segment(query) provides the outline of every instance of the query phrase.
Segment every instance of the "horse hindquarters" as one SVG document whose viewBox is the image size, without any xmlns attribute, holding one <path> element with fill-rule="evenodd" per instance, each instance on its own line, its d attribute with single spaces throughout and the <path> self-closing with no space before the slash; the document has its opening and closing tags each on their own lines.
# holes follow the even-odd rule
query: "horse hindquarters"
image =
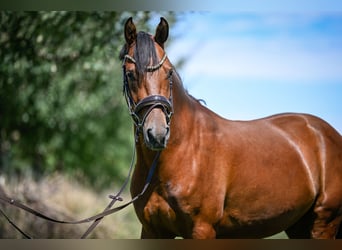
<svg viewBox="0 0 342 250">
<path fill-rule="evenodd" d="M 314 211 L 317 217 L 314 222 L 311 238 L 342 238 L 341 226 L 342 216 L 342 137 L 334 137 L 339 139 L 333 140 L 331 136 L 327 135 L 325 143 L 326 149 L 325 157 L 326 156 L 325 166 L 323 170 L 322 187 L 320 194 L 317 198 L 315 209 Z"/>
<path fill-rule="evenodd" d="M 317 195 L 314 203 L 307 213 L 296 223 L 286 230 L 286 232 L 290 238 L 321 238 L 330 239 L 342 237 L 342 226 L 340 225 L 342 220 L 342 138 L 337 131 L 325 122 L 312 116 L 306 116 L 307 125 L 315 139 L 306 149 L 311 152 L 315 152 L 317 157 L 317 161 L 310 162 L 310 166 L 318 165 L 318 172 L 316 172 L 317 180 L 316 187 Z"/>
<path fill-rule="evenodd" d="M 342 218 L 342 137 L 332 128 L 325 123 L 322 124 L 320 141 L 321 145 L 321 173 L 320 190 L 313 208 L 314 219 L 313 221 L 311 233 L 311 238 L 322 239 L 327 239 L 342 238 L 342 228 L 341 224 Z"/>
</svg>

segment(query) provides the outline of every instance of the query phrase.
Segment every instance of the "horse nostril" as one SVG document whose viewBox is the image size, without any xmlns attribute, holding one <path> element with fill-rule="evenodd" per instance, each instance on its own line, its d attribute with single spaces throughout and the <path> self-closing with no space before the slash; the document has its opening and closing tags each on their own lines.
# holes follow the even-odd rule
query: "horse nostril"
<svg viewBox="0 0 342 250">
<path fill-rule="evenodd" d="M 147 135 L 150 142 L 154 142 L 154 140 L 155 140 L 153 135 L 152 132 L 152 128 L 148 128 L 147 131 Z"/>
<path fill-rule="evenodd" d="M 165 148 L 168 140 L 169 134 L 169 128 L 168 126 L 163 129 L 160 129 L 160 131 L 157 129 L 152 127 L 150 128 L 146 128 L 144 135 L 145 137 L 145 141 L 146 143 L 151 149 L 160 150 Z"/>
</svg>

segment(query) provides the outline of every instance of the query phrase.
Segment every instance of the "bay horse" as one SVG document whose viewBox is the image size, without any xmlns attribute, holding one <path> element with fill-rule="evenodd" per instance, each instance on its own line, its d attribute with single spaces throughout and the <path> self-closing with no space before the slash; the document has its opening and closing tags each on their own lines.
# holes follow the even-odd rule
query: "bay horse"
<svg viewBox="0 0 342 250">
<path fill-rule="evenodd" d="M 137 196 L 143 188 L 153 162 L 157 161 L 157 167 L 151 178 L 151 184 L 144 194 L 134 202 L 135 212 L 142 225 L 141 238 L 173 238 L 177 236 L 196 239 L 215 238 L 263 238 L 285 230 L 289 238 L 341 238 L 342 202 L 342 137 L 334 128 L 320 118 L 306 114 L 285 113 L 250 121 L 235 121 L 224 119 L 208 109 L 186 91 L 179 76 L 164 51 L 164 46 L 169 34 L 169 26 L 165 19 L 161 18 L 154 36 L 144 32 L 138 32 L 131 17 L 125 22 L 124 31 L 125 43 L 120 54 L 123 66 L 124 94 L 133 119 L 136 132 L 136 145 L 137 159 L 131 183 L 131 196 Z"/>
</svg>

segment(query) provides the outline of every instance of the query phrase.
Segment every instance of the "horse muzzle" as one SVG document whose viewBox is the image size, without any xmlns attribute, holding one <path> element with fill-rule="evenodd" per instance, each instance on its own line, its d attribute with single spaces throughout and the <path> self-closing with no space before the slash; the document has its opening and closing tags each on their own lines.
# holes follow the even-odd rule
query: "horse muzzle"
<svg viewBox="0 0 342 250">
<path fill-rule="evenodd" d="M 173 112 L 172 102 L 163 96 L 157 95 L 153 95 L 147 97 L 143 99 L 135 106 L 134 110 L 131 114 L 136 125 L 138 129 L 137 131 L 143 131 L 144 141 L 146 145 L 149 149 L 158 151 L 163 150 L 166 146 L 170 136 L 170 123 Z"/>
<path fill-rule="evenodd" d="M 167 122 L 166 121 L 164 114 L 160 109 L 155 109 L 150 112 L 150 113 L 143 127 L 143 134 L 145 143 L 148 148 L 155 151 L 159 151 L 165 149 L 167 145 L 170 135 L 170 128 Z"/>
</svg>

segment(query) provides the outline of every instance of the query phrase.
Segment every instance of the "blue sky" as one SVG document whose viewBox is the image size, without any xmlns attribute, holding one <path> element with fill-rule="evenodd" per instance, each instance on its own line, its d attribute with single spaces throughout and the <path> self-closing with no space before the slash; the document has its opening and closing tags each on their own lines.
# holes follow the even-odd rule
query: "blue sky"
<svg viewBox="0 0 342 250">
<path fill-rule="evenodd" d="M 234 120 L 249 120 L 283 112 L 300 112 L 314 114 L 326 120 L 342 134 L 342 12 L 321 12 L 315 11 L 309 12 L 248 12 L 188 12 L 182 15 L 180 20 L 175 26 L 171 27 L 170 36 L 176 38 L 166 49 L 171 62 L 175 62 L 181 58 L 186 58 L 186 63 L 179 71 L 185 86 L 191 94 L 206 101 L 208 107 L 222 116 Z"/>
</svg>

